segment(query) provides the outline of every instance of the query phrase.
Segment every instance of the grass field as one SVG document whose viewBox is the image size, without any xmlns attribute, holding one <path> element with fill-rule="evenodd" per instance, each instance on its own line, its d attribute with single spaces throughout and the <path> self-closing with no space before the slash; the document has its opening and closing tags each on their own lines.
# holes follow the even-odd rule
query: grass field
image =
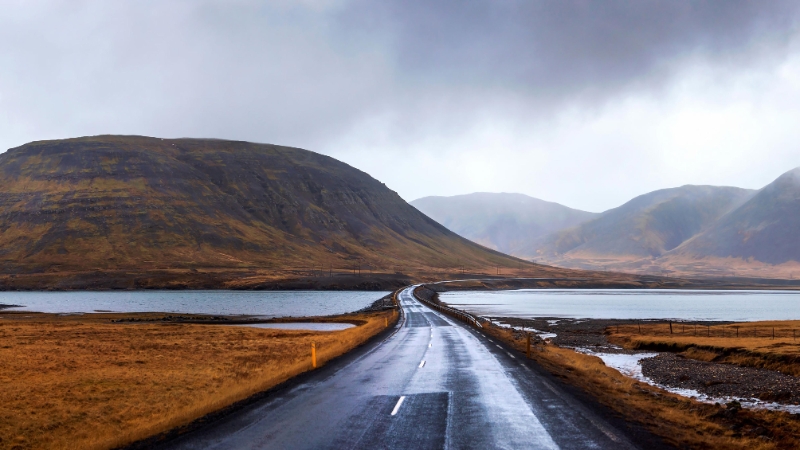
<svg viewBox="0 0 800 450">
<path fill-rule="evenodd" d="M 0 315 L 0 449 L 80 448 L 85 449 L 103 449 L 123 445 L 186 424 L 195 419 L 278 384 L 311 368 L 310 350 L 312 341 L 316 344 L 319 365 L 358 346 L 396 320 L 396 313 L 392 311 L 342 316 L 331 320 L 355 323 L 358 327 L 336 332 L 313 332 L 263 329 L 235 326 L 165 323 L 111 324 L 114 315 L 68 316 L 8 313 Z M 157 314 L 139 314 L 139 318 L 157 318 Z"/>
<path fill-rule="evenodd" d="M 800 449 L 800 419 L 788 413 L 745 409 L 731 413 L 723 406 L 705 404 L 673 394 L 630 378 L 607 366 L 599 358 L 552 345 L 545 345 L 532 353 L 532 357 L 546 369 L 567 383 L 580 388 L 629 421 L 639 424 L 677 448 L 718 449 Z M 486 326 L 486 332 L 522 351 L 526 351 L 526 339 L 522 333 L 495 326 Z M 621 327 L 619 332 L 628 331 L 632 328 Z M 764 430 L 759 436 L 756 430 Z M 655 330 L 661 333 L 662 327 Z"/>
</svg>

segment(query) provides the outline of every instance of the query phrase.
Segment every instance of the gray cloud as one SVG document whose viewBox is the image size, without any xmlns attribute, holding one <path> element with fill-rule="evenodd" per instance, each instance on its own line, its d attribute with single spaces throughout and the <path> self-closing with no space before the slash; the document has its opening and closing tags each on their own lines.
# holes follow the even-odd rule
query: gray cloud
<svg viewBox="0 0 800 450">
<path fill-rule="evenodd" d="M 199 136 L 253 140 L 299 146 L 328 153 L 369 171 L 408 197 L 445 192 L 452 183 L 429 184 L 426 188 L 404 186 L 392 170 L 398 154 L 445 174 L 454 154 L 465 152 L 480 156 L 482 142 L 470 148 L 472 136 L 505 132 L 506 157 L 525 159 L 533 144 L 516 133 L 551 129 L 553 118 L 569 109 L 601 116 L 606 105 L 634 95 L 657 96 L 684 80 L 686 72 L 699 64 L 718 68 L 725 76 L 777 67 L 792 53 L 800 4 L 792 1 L 683 2 L 679 1 L 413 1 L 320 0 L 263 2 L 250 0 L 124 0 L 114 1 L 5 1 L 0 8 L 0 147 L 7 148 L 32 140 L 104 133 L 146 134 L 166 137 Z M 558 154 L 578 155 L 574 142 L 551 136 L 535 158 L 558 160 Z M 644 148 L 634 160 L 646 165 L 653 160 Z M 515 190 L 537 194 L 523 179 Z M 632 184 L 625 195 L 634 196 L 643 185 Z M 597 148 L 617 158 L 623 150 Z M 475 184 L 461 183 L 458 188 L 472 189 Z"/>
<path fill-rule="evenodd" d="M 753 2 L 744 0 L 720 2 L 696 1 L 534 1 L 520 0 L 498 1 L 451 1 L 398 0 L 381 2 L 357 1 L 339 15 L 345 27 L 366 41 L 382 35 L 404 79 L 426 84 L 451 86 L 460 84 L 528 92 L 544 98 L 566 96 L 624 86 L 646 78 L 663 76 L 672 71 L 674 62 L 689 55 L 697 55 L 719 61 L 747 63 L 765 56 L 784 53 L 795 29 L 799 4 L 792 1 Z"/>
</svg>

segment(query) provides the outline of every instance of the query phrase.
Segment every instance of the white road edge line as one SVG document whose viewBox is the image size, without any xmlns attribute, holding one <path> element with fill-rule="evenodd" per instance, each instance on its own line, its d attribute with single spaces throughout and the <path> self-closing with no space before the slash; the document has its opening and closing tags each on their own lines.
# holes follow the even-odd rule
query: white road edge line
<svg viewBox="0 0 800 450">
<path fill-rule="evenodd" d="M 405 396 L 401 396 L 398 401 L 391 413 L 391 416 L 395 416 L 403 402 L 404 402 Z"/>
<path fill-rule="evenodd" d="M 422 360 L 419 366 L 419 368 L 420 368 L 424 367 L 425 363 L 425 360 Z"/>
</svg>

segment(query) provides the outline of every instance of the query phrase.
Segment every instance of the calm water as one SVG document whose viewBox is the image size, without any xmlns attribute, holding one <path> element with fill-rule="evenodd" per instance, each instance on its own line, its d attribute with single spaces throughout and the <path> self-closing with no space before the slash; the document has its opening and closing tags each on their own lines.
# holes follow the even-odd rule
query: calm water
<svg viewBox="0 0 800 450">
<path fill-rule="evenodd" d="M 265 323 L 234 325 L 235 326 L 241 326 L 268 329 L 296 330 L 311 331 L 339 331 L 355 327 L 355 325 L 347 323 L 324 323 L 320 322 L 316 323 Z"/>
<path fill-rule="evenodd" d="M 356 311 L 369 305 L 390 292 L 335 291 L 147 291 L 115 292 L 0 292 L 0 304 L 22 305 L 24 308 L 10 308 L 14 311 L 30 311 L 60 313 L 106 311 L 121 312 L 164 312 L 227 315 L 254 315 L 271 317 L 292 316 L 313 316 L 339 314 Z"/>
<path fill-rule="evenodd" d="M 456 307 L 481 315 L 513 317 L 549 317 L 623 319 L 664 319 L 742 321 L 800 319 L 800 291 L 715 291 L 669 290 L 531 290 L 509 291 L 451 292 L 441 294 L 441 300 Z"/>
</svg>

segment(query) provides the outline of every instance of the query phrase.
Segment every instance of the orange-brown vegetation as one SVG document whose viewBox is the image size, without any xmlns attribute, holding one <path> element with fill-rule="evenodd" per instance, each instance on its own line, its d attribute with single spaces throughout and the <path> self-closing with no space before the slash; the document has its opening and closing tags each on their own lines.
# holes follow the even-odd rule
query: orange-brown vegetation
<svg viewBox="0 0 800 450">
<path fill-rule="evenodd" d="M 296 375 L 311 369 L 310 350 L 312 341 L 316 344 L 318 366 L 358 346 L 396 320 L 396 311 L 342 315 L 330 320 L 354 323 L 356 327 L 336 332 L 317 332 L 262 329 L 240 326 L 172 323 L 109 323 L 119 315 L 64 316 L 12 313 L 0 314 L 0 449 L 66 448 L 101 449 L 116 447 L 177 427 L 279 384 Z M 139 318 L 157 318 L 157 314 L 138 314 Z"/>
<path fill-rule="evenodd" d="M 681 448 L 769 449 L 780 448 L 798 448 L 800 444 L 800 421 L 787 413 L 762 410 L 740 410 L 736 415 L 726 416 L 724 407 L 702 403 L 673 394 L 630 378 L 607 366 L 599 358 L 550 344 L 537 348 L 532 354 L 533 359 L 564 382 L 580 388 L 631 422 L 638 423 L 671 445 Z M 504 328 L 488 325 L 484 331 L 521 351 L 526 351 L 526 338 L 520 333 Z M 767 431 L 768 436 L 757 436 L 740 432 L 746 429 L 756 429 L 760 427 Z"/>
<path fill-rule="evenodd" d="M 669 324 L 654 324 L 628 325 L 611 328 L 608 340 L 629 349 L 646 349 L 679 352 L 684 356 L 694 359 L 776 370 L 788 375 L 800 376 L 800 321 L 761 321 L 708 326 L 678 323 L 673 323 L 671 333 Z"/>
<path fill-rule="evenodd" d="M 184 284 L 193 287 L 224 287 L 224 282 L 254 273 L 329 272 L 332 267 L 346 272 L 378 269 L 392 274 L 421 266 L 454 273 L 462 268 L 531 266 L 526 262 L 480 246 L 453 233 L 407 204 L 399 195 L 365 173 L 332 158 L 301 149 L 264 144 L 206 139 L 162 139 L 132 136 L 98 136 L 73 139 L 33 142 L 0 154 L 0 238 L 2 270 L 0 286 L 27 289 L 179 287 Z M 218 280 L 213 274 L 228 274 Z"/>
</svg>

